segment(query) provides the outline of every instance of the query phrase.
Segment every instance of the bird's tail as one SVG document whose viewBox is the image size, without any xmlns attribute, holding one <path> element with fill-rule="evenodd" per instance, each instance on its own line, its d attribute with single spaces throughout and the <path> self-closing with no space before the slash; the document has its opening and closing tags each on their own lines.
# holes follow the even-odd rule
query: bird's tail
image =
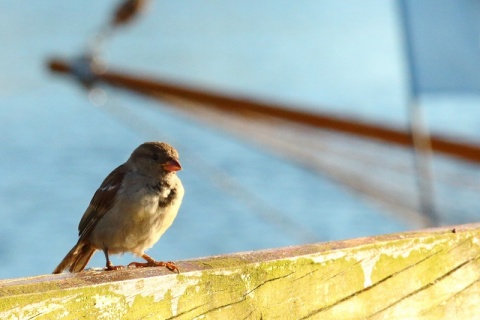
<svg viewBox="0 0 480 320">
<path fill-rule="evenodd" d="M 68 268 L 70 272 L 79 272 L 83 270 L 96 250 L 89 245 L 82 242 L 79 242 L 69 251 L 65 257 L 55 269 L 52 274 L 57 274 L 62 272 Z"/>
</svg>

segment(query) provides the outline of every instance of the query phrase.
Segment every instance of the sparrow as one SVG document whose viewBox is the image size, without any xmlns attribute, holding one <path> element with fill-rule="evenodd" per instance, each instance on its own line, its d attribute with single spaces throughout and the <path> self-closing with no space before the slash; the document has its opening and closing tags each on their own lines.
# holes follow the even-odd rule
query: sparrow
<svg viewBox="0 0 480 320">
<path fill-rule="evenodd" d="M 140 267 L 161 266 L 178 273 L 178 269 L 173 262 L 156 261 L 145 253 L 147 249 L 152 247 L 172 224 L 180 207 L 184 194 L 184 189 L 176 172 L 182 169 L 177 151 L 167 143 L 161 142 L 146 142 L 137 147 L 126 162 L 115 169 L 108 175 L 95 193 L 79 224 L 79 238 L 76 244 L 54 270 L 54 274 L 63 272 L 67 267 L 70 272 L 80 272 L 84 269 L 92 256 L 97 250 L 103 251 L 106 259 L 106 270 L 118 270 L 124 266 L 115 266 L 111 263 L 109 255 L 130 252 L 144 259 L 146 263 L 132 262 L 128 266 Z"/>
</svg>

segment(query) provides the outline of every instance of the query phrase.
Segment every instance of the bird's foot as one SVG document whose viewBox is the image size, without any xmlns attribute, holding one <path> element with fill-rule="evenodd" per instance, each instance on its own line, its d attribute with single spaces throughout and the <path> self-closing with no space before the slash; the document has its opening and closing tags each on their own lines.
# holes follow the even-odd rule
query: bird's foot
<svg viewBox="0 0 480 320">
<path fill-rule="evenodd" d="M 113 264 L 109 261 L 108 261 L 105 268 L 105 271 L 111 271 L 124 269 L 126 267 L 119 265 L 121 266 L 117 266 L 111 265 Z"/>
<path fill-rule="evenodd" d="M 143 267 L 164 267 L 170 271 L 179 274 L 179 270 L 175 264 L 174 262 L 168 261 L 170 262 L 156 261 L 152 259 L 153 260 L 144 263 L 138 262 L 133 262 L 128 265 L 128 267 L 142 268 Z"/>
</svg>

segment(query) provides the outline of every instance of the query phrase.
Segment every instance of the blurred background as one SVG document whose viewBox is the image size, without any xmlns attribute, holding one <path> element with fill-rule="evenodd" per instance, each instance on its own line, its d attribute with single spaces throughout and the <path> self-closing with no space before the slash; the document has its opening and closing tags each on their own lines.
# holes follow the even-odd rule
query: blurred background
<svg viewBox="0 0 480 320">
<path fill-rule="evenodd" d="M 90 92 L 69 77 L 52 73 L 47 66 L 52 57 L 76 59 L 95 45 L 96 37 L 110 20 L 118 2 L 88 0 L 73 2 L 53 0 L 47 2 L 4 0 L 0 5 L 0 141 L 0 279 L 50 273 L 76 242 L 78 223 L 96 189 L 110 171 L 125 161 L 133 150 L 144 141 L 157 140 L 169 142 L 179 150 L 183 170 L 179 174 L 187 191 L 176 222 L 148 253 L 159 260 L 178 260 L 226 253 L 375 235 L 416 229 L 427 226 L 474 222 L 478 219 L 479 170 L 476 164 L 443 156 L 430 162 L 456 183 L 448 187 L 436 186 L 430 196 L 439 213 L 434 223 L 424 223 L 419 202 L 414 157 L 411 151 L 359 141 L 329 131 L 315 132 L 290 126 L 276 126 L 282 142 L 295 135 L 295 147 L 313 154 L 274 152 L 254 136 L 263 129 L 254 122 L 245 127 L 252 136 L 233 133 L 161 102 L 116 88 L 104 87 Z M 118 27 L 94 51 L 110 68 L 229 94 L 279 102 L 313 112 L 319 112 L 405 130 L 410 126 L 412 101 L 420 102 L 425 126 L 433 133 L 475 143 L 480 136 L 480 108 L 475 85 L 464 90 L 444 90 L 443 84 L 423 91 L 425 78 L 412 72 L 412 58 L 405 43 L 404 22 L 399 2 L 391 0 L 335 1 L 274 1 L 248 4 L 242 1 L 156 1 L 148 1 L 146 8 L 128 25 Z M 403 187 L 414 200 L 408 209 L 392 210 L 370 193 L 359 190 L 358 172 L 375 180 L 372 184 L 384 190 L 382 183 Z M 331 158 L 336 166 L 345 159 L 352 161 L 344 167 L 358 167 L 357 173 L 304 162 Z M 88 266 L 104 267 L 104 255 L 98 252 Z M 127 254 L 112 259 L 115 264 L 129 263 L 136 258 Z M 477 1 L 464 0 L 466 12 L 477 13 Z M 360 151 L 369 164 L 368 171 L 358 164 L 356 156 Z M 395 188 L 388 192 L 392 198 L 405 203 Z M 473 30 L 472 47 L 477 50 L 478 30 Z M 331 147 L 318 150 L 312 146 L 320 141 Z M 409 181 L 403 181 L 403 166 L 408 166 Z M 387 174 L 379 168 L 392 161 Z M 439 61 L 433 70 L 446 63 Z"/>
</svg>

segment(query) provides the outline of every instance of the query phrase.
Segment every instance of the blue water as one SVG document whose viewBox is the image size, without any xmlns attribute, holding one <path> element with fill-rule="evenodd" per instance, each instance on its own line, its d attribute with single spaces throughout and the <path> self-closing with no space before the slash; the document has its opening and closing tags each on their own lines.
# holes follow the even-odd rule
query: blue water
<svg viewBox="0 0 480 320">
<path fill-rule="evenodd" d="M 176 260 L 225 253 L 357 237 L 408 230 L 411 225 L 386 213 L 340 185 L 269 153 L 257 146 L 191 120 L 152 101 L 113 90 L 107 90 L 108 100 L 106 107 L 96 107 L 90 103 L 84 90 L 68 79 L 48 72 L 45 61 L 52 56 L 74 57 L 84 49 L 87 41 L 100 27 L 110 11 L 110 2 L 89 0 L 70 2 L 55 0 L 47 2 L 5 0 L 0 5 L 0 221 L 0 279 L 50 273 L 76 241 L 78 223 L 95 190 L 110 171 L 125 160 L 136 146 L 147 140 L 169 141 L 178 148 L 184 170 L 179 173 L 187 192 L 176 222 L 149 253 L 157 259 Z M 103 58 L 114 66 L 200 86 L 304 105 L 310 108 L 406 126 L 404 66 L 394 2 L 382 0 L 330 1 L 278 1 L 247 6 L 241 1 L 155 1 L 146 14 L 133 25 L 119 32 L 104 48 Z M 450 99 L 427 99 L 427 112 L 431 128 L 462 136 L 480 137 L 479 111 L 470 109 L 477 117 L 460 112 Z M 104 266 L 103 255 L 98 252 L 89 266 Z M 133 256 L 114 257 L 114 263 L 128 263 Z M 440 100 L 438 108 L 429 107 Z"/>
</svg>

